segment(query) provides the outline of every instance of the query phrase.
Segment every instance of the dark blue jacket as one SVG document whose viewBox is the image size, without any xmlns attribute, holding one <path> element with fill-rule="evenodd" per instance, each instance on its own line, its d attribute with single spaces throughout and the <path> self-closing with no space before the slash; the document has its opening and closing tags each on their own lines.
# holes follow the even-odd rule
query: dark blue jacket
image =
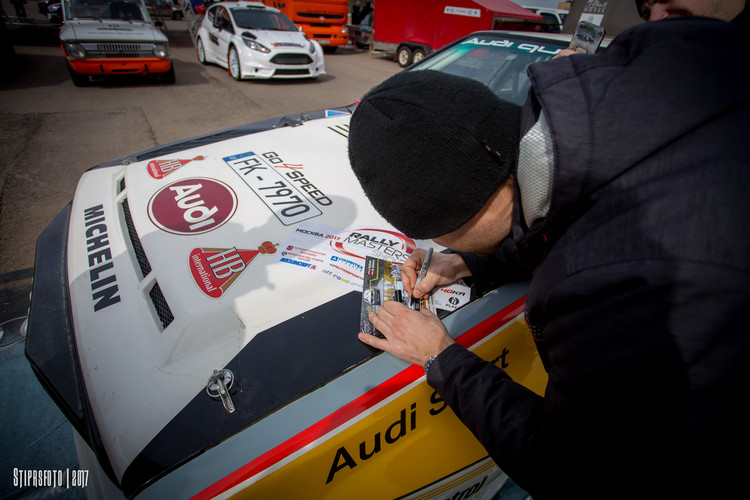
<svg viewBox="0 0 750 500">
<path fill-rule="evenodd" d="M 498 465 L 535 498 L 652 498 L 659 492 L 670 498 L 687 498 L 709 493 L 713 499 L 739 485 L 750 434 L 745 405 L 750 369 L 750 77 L 750 38 L 747 31 L 720 21 L 692 17 L 642 24 L 619 35 L 603 55 L 567 57 L 529 67 L 532 89 L 525 111 L 525 130 L 544 112 L 555 144 L 554 182 L 549 215 L 525 228 L 517 204 L 512 237 L 520 260 L 534 269 L 526 303 L 529 322 L 543 335 L 549 359 L 549 379 L 544 399 L 513 382 L 507 374 L 457 345 L 444 350 L 430 369 L 428 380 L 485 446 Z M 487 259 L 465 257 L 480 285 L 516 267 L 502 255 Z"/>
</svg>

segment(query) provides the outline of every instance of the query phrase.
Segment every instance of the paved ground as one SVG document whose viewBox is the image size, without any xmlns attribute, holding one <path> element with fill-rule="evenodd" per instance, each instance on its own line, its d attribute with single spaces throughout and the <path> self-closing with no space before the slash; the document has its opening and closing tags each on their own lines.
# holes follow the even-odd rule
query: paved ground
<svg viewBox="0 0 750 500">
<path fill-rule="evenodd" d="M 185 23 L 167 20 L 166 25 L 177 81 L 173 86 L 139 80 L 110 82 L 79 89 L 71 83 L 57 39 L 57 31 L 38 12 L 34 1 L 24 5 L 31 22 L 10 27 L 16 58 L 10 65 L 4 60 L 0 81 L 0 330 L 0 498 L 81 498 L 81 490 L 19 488 L 13 485 L 13 469 L 77 470 L 70 426 L 33 376 L 24 357 L 22 329 L 28 306 L 37 236 L 72 198 L 78 178 L 84 170 L 103 162 L 174 141 L 272 117 L 348 104 L 379 82 L 401 69 L 388 58 L 349 48 L 326 56 L 327 75 L 313 81 L 234 82 L 220 67 L 199 65 Z M 7 15 L 15 14 L 8 0 L 0 2 Z"/>
</svg>

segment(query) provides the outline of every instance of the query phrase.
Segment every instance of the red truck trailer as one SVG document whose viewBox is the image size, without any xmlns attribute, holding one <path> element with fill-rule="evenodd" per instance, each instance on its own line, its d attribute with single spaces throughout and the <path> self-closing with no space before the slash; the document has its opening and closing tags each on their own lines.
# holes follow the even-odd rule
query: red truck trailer
<svg viewBox="0 0 750 500">
<path fill-rule="evenodd" d="M 508 0 L 378 0 L 375 5 L 372 49 L 395 54 L 395 58 L 402 67 L 407 66 L 435 50 L 466 34 L 476 31 L 497 29 L 530 31 L 538 28 L 542 22 L 541 16 Z"/>
</svg>

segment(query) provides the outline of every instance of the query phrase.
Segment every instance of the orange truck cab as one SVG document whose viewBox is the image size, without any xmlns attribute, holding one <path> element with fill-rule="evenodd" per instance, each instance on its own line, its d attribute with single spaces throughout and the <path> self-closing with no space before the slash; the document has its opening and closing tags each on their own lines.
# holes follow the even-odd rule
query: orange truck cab
<svg viewBox="0 0 750 500">
<path fill-rule="evenodd" d="M 298 26 L 309 38 L 319 42 L 326 52 L 334 52 L 337 47 L 348 45 L 348 29 L 346 25 L 348 18 L 348 0 L 306 0 L 302 1 L 290 0 L 275 1 L 265 0 L 264 3 L 280 10 Z"/>
<path fill-rule="evenodd" d="M 165 83 L 174 83 L 175 77 L 169 54 L 167 38 L 153 23 L 142 0 L 63 0 L 63 13 L 64 23 L 60 31 L 60 39 L 63 52 L 66 57 L 71 78 L 76 86 L 86 85 L 92 76 L 121 75 L 156 75 Z"/>
</svg>

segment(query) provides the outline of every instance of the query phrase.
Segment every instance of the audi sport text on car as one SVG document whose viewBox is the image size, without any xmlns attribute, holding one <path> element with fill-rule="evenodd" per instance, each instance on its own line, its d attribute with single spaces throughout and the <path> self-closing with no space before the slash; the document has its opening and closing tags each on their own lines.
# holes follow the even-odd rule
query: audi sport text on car
<svg viewBox="0 0 750 500">
<path fill-rule="evenodd" d="M 259 79 L 278 78 L 315 78 L 325 74 L 324 55 L 319 43 L 306 37 L 288 18 L 278 10 L 256 2 L 222 2 L 211 6 L 207 11 L 196 36 L 196 48 L 199 61 L 204 64 L 213 63 L 228 69 L 230 75 L 236 80 L 255 78 Z"/>
</svg>

